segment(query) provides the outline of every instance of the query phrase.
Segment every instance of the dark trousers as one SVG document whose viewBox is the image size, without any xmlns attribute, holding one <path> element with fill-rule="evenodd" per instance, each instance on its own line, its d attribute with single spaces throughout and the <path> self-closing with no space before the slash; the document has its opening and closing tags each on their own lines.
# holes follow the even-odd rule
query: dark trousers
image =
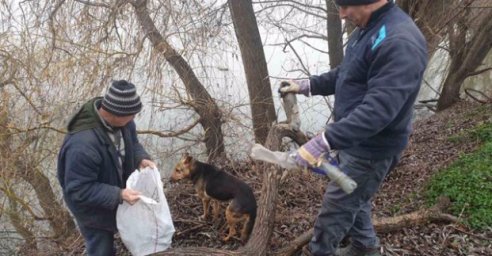
<svg viewBox="0 0 492 256">
<path fill-rule="evenodd" d="M 114 240 L 114 232 L 104 230 L 81 226 L 79 225 L 80 231 L 85 240 L 86 251 L 89 256 L 111 256 L 115 255 Z"/>
<path fill-rule="evenodd" d="M 351 237 L 355 246 L 362 248 L 375 248 L 379 246 L 379 240 L 377 237 L 371 221 L 371 200 L 373 196 L 378 190 L 380 185 L 390 170 L 395 166 L 399 159 L 399 156 L 390 157 L 385 159 L 377 160 L 368 160 L 359 158 L 340 151 L 338 157 L 341 170 L 356 182 L 359 186 L 350 194 L 346 194 L 335 182 L 330 182 L 327 187 L 325 192 L 321 209 L 315 223 L 313 237 L 309 244 L 309 248 L 312 254 L 317 256 L 321 255 L 325 256 L 334 255 L 336 249 L 343 238 L 347 235 Z"/>
</svg>

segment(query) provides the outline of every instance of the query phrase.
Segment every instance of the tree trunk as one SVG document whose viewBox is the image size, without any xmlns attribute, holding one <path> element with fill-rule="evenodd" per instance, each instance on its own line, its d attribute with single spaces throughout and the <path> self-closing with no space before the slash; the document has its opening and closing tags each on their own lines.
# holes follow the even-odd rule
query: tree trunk
<svg viewBox="0 0 492 256">
<path fill-rule="evenodd" d="M 454 23 L 457 18 L 456 17 L 461 15 L 468 7 L 471 3 L 471 1 L 445 0 L 436 0 L 432 1 L 422 0 L 397 0 L 397 4 L 414 20 L 426 39 L 429 53 L 429 58 L 431 58 L 438 48 L 438 46 L 446 37 L 446 30 L 444 29 L 450 22 Z"/>
<path fill-rule="evenodd" d="M 451 106 L 460 100 L 460 92 L 461 86 L 466 78 L 461 71 L 461 73 L 456 73 L 459 71 L 450 69 L 443 86 L 440 97 L 439 97 L 437 105 L 437 111 L 441 111 Z"/>
<path fill-rule="evenodd" d="M 437 110 L 441 111 L 451 106 L 459 100 L 460 92 L 461 87 L 465 79 L 471 75 L 473 71 L 477 70 L 492 48 L 492 10 L 483 10 L 480 16 L 475 18 L 480 22 L 472 27 L 470 24 L 463 25 L 464 21 L 458 22 L 458 28 L 451 25 L 449 27 L 450 55 L 450 69 L 447 77 L 443 85 L 442 92 L 437 104 Z M 464 15 L 465 19 L 468 16 Z"/>
<path fill-rule="evenodd" d="M 22 171 L 20 167 L 17 173 L 19 173 L 21 177 L 31 185 L 38 198 L 40 205 L 44 212 L 45 216 L 50 224 L 54 234 L 54 238 L 64 240 L 76 229 L 75 223 L 70 215 L 59 202 L 54 200 L 56 197 L 48 178 L 43 174 L 40 171 L 36 166 L 27 166 Z M 22 162 L 18 161 L 17 166 L 19 167 L 23 166 Z"/>
<path fill-rule="evenodd" d="M 272 124 L 276 121 L 276 117 L 272 95 L 272 91 L 269 78 L 267 65 L 263 49 L 263 46 L 251 0 L 228 0 L 229 7 L 234 26 L 236 36 L 240 49 L 247 82 L 252 116 L 253 128 L 256 143 L 265 143 L 269 131 Z"/>
<path fill-rule="evenodd" d="M 221 118 L 222 114 L 216 103 L 198 79 L 192 69 L 187 62 L 164 38 L 160 33 L 149 15 L 146 4 L 147 0 L 137 0 L 132 3 L 139 21 L 143 29 L 156 50 L 161 53 L 176 71 L 184 84 L 187 91 L 193 99 L 192 107 L 200 116 L 200 122 L 205 133 L 204 139 L 207 151 L 209 161 L 225 156 L 224 140 L 222 130 L 222 122 Z"/>
<path fill-rule="evenodd" d="M 37 166 L 30 166 L 33 161 L 27 154 L 24 149 L 32 144 L 33 139 L 28 138 L 21 142 L 20 146 L 14 149 L 12 145 L 15 140 L 12 138 L 9 130 L 5 130 L 0 136 L 0 166 L 2 166 L 0 173 L 3 179 L 7 181 L 3 184 L 10 184 L 5 187 L 0 187 L 1 190 L 10 191 L 11 194 L 7 193 L 10 204 L 10 210 L 7 211 L 12 224 L 16 230 L 26 241 L 26 249 L 32 249 L 36 247 L 36 237 L 34 233 L 31 229 L 30 221 L 40 219 L 47 219 L 56 239 L 61 239 L 65 240 L 75 229 L 75 224 L 72 218 L 68 212 L 59 202 L 55 200 L 57 198 L 51 186 L 49 179 L 43 174 L 42 174 Z M 29 209 L 27 203 L 22 207 L 18 207 L 18 202 L 24 203 L 22 198 L 18 198 L 14 190 L 9 186 L 14 186 L 15 182 L 19 177 L 30 184 L 39 203 L 44 213 L 43 217 L 34 216 L 33 211 Z M 0 127 L 8 127 L 9 123 L 8 98 L 4 98 L 3 104 L 0 108 Z M 3 93 L 3 88 L 0 89 Z"/>
<path fill-rule="evenodd" d="M 343 44 L 342 40 L 343 36 L 342 29 L 342 24 L 337 11 L 335 4 L 332 0 L 326 0 L 327 12 L 327 24 L 328 44 L 329 58 L 330 68 L 333 69 L 335 68 L 342 62 L 344 54 L 343 51 Z"/>
<path fill-rule="evenodd" d="M 16 231 L 24 240 L 24 244 L 21 250 L 30 251 L 36 251 L 37 249 L 36 237 L 33 232 L 32 228 L 22 216 L 24 215 L 19 212 L 23 211 L 17 206 L 17 202 L 13 199 L 9 197 L 9 204 L 10 208 L 7 212 L 11 223 L 14 227 Z"/>
</svg>

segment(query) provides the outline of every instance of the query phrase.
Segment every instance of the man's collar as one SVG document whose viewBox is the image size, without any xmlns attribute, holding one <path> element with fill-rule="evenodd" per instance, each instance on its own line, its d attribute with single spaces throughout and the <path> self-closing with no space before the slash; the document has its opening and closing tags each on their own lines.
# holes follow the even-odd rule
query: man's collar
<svg viewBox="0 0 492 256">
<path fill-rule="evenodd" d="M 364 29 L 370 27 L 385 13 L 393 7 L 395 6 L 395 5 L 392 0 L 389 0 L 388 3 L 382 6 L 378 9 L 376 10 L 372 13 L 366 26 Z"/>
<path fill-rule="evenodd" d="M 114 128 L 110 125 L 104 119 L 100 114 L 99 109 L 101 105 L 102 100 L 100 99 L 99 99 L 94 102 L 94 107 L 96 111 L 97 115 L 102 123 L 104 128 L 106 129 L 110 132 L 114 132 L 117 130 Z"/>
</svg>

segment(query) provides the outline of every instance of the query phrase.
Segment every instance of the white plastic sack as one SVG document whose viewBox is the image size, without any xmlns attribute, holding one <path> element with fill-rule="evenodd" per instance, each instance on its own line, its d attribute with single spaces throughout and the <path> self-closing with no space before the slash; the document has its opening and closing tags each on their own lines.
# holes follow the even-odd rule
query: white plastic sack
<svg viewBox="0 0 492 256">
<path fill-rule="evenodd" d="M 134 171 L 127 181 L 127 187 L 141 192 L 140 199 L 133 205 L 124 202 L 118 206 L 116 217 L 117 227 L 123 242 L 129 251 L 135 256 L 146 255 L 166 250 L 171 244 L 172 237 L 175 231 L 167 201 L 163 191 L 163 186 L 158 169 L 146 168 L 140 171 Z"/>
</svg>

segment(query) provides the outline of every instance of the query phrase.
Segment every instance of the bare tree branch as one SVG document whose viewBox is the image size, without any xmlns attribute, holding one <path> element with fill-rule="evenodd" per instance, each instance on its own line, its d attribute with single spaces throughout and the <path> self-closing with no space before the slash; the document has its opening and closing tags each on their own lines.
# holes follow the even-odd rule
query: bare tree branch
<svg viewBox="0 0 492 256">
<path fill-rule="evenodd" d="M 491 68 L 487 68 L 483 69 L 468 73 L 467 76 L 468 77 L 475 76 L 486 72 L 492 70 L 492 66 Z"/>
<path fill-rule="evenodd" d="M 173 132 L 163 133 L 163 132 L 148 130 L 138 130 L 137 133 L 140 134 L 147 134 L 156 135 L 162 138 L 171 137 L 176 137 L 180 135 L 184 134 L 188 132 L 201 122 L 199 117 L 197 120 L 187 127 L 179 131 Z"/>
<path fill-rule="evenodd" d="M 89 1 L 81 0 L 75 0 L 75 1 L 83 4 L 86 5 L 94 7 L 100 7 L 109 9 L 112 7 L 109 5 L 104 3 L 98 2 Z"/>
</svg>

